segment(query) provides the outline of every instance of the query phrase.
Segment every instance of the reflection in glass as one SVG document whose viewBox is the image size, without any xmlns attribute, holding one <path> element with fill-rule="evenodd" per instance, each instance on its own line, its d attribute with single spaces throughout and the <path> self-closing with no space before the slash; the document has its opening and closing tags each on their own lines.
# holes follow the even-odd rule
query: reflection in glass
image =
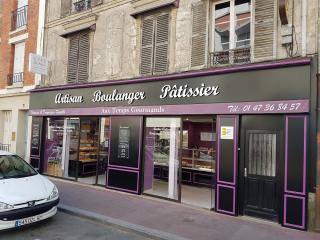
<svg viewBox="0 0 320 240">
<path fill-rule="evenodd" d="M 101 185 L 106 185 L 106 170 L 108 162 L 109 153 L 110 137 L 110 119 L 109 117 L 101 118 L 100 127 L 100 150 L 99 154 L 98 171 L 98 181 L 97 183 Z"/>
<path fill-rule="evenodd" d="M 146 118 L 145 134 L 145 155 L 144 178 L 144 193 L 146 193 L 178 200 L 178 180 L 179 158 L 180 134 L 180 118 Z"/>
<path fill-rule="evenodd" d="M 236 48 L 242 47 L 246 47 L 250 46 L 250 21 L 251 21 L 250 17 L 251 5 L 251 1 L 249 0 L 236 0 L 235 3 L 235 19 L 236 23 L 235 30 L 235 38 Z"/>
<path fill-rule="evenodd" d="M 216 52 L 228 50 L 230 47 L 229 43 L 230 39 L 230 4 L 228 1 L 227 3 L 223 3 L 215 5 L 215 26 L 214 51 Z"/>
</svg>

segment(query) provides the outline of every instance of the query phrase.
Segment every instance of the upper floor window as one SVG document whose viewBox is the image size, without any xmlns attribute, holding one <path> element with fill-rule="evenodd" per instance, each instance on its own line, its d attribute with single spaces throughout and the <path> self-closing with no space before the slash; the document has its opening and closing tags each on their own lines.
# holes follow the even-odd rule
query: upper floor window
<svg viewBox="0 0 320 240">
<path fill-rule="evenodd" d="M 89 59 L 90 44 L 89 37 L 90 31 L 85 31 L 72 35 L 69 39 L 68 64 L 67 83 L 82 83 L 88 81 Z"/>
<path fill-rule="evenodd" d="M 167 73 L 168 69 L 169 59 L 169 12 L 165 11 L 166 12 L 161 12 L 150 15 L 144 16 L 142 19 L 141 46 L 141 53 L 140 72 L 142 75 L 163 74 Z"/>
<path fill-rule="evenodd" d="M 87 10 L 91 8 L 91 0 L 73 0 L 73 4 L 72 8 L 74 12 L 79 12 Z"/>
<path fill-rule="evenodd" d="M 11 75 L 10 73 L 7 77 L 7 85 L 10 86 L 22 85 L 24 81 L 24 68 L 25 48 L 25 42 L 21 42 L 14 45 L 14 55 L 13 70 Z"/>
<path fill-rule="evenodd" d="M 12 12 L 12 21 L 11 30 L 13 31 L 17 29 L 26 25 L 27 25 L 27 18 L 28 4 L 28 0 L 18 0 L 18 5 L 16 10 Z"/>
<path fill-rule="evenodd" d="M 231 0 L 229 1 L 219 2 L 213 5 L 213 49 L 213 53 L 211 53 L 211 60 L 213 61 L 213 65 L 235 63 L 250 62 L 251 30 L 251 0 Z"/>
<path fill-rule="evenodd" d="M 91 8 L 103 3 L 103 0 L 61 0 L 61 16 L 63 17 L 72 14 L 84 11 L 91 9 Z"/>
</svg>

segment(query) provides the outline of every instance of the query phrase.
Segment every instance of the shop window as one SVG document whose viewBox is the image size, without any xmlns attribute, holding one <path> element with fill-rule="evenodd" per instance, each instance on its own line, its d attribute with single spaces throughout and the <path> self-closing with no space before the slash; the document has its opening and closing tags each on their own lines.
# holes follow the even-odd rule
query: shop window
<svg viewBox="0 0 320 240">
<path fill-rule="evenodd" d="M 143 16 L 142 21 L 141 44 L 141 54 L 140 73 L 143 75 L 164 74 L 168 72 L 169 56 L 169 12 L 162 12 L 155 14 L 151 15 Z"/>
<path fill-rule="evenodd" d="M 250 62 L 251 58 L 251 0 L 233 0 L 229 1 L 219 2 L 213 4 L 213 19 L 212 30 L 213 34 L 212 39 L 212 51 L 210 54 L 211 65 L 215 66 L 216 65 L 244 63 Z"/>
<path fill-rule="evenodd" d="M 69 38 L 69 43 L 68 62 L 67 83 L 83 83 L 88 81 L 89 59 L 90 44 L 89 39 L 90 41 L 90 35 L 88 31 L 84 31 L 77 34 L 73 35 Z"/>
</svg>

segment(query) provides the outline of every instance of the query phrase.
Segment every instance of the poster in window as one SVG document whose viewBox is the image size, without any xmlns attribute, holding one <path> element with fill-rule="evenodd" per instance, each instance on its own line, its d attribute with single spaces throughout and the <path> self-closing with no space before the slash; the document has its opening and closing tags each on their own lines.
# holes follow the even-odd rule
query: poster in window
<svg viewBox="0 0 320 240">
<path fill-rule="evenodd" d="M 226 140 L 233 140 L 234 136 L 233 137 L 234 127 L 232 126 L 221 126 L 221 134 L 220 138 Z"/>
<path fill-rule="evenodd" d="M 41 137 L 42 122 L 42 118 L 33 117 L 32 125 L 31 142 L 31 156 L 40 156 Z"/>
<path fill-rule="evenodd" d="M 130 134 L 130 127 L 128 126 L 120 126 L 119 129 L 119 134 L 118 151 L 118 158 L 125 159 L 129 159 L 129 152 Z"/>
</svg>

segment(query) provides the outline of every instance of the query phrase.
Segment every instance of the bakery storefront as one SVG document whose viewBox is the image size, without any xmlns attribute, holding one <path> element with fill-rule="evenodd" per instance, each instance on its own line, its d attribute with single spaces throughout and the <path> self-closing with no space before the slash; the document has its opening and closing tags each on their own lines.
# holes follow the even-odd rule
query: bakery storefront
<svg viewBox="0 0 320 240">
<path fill-rule="evenodd" d="M 315 116 L 313 112 L 316 96 L 312 89 L 316 89 L 311 59 L 296 59 L 276 62 L 213 69 L 162 76 L 74 85 L 57 86 L 32 90 L 29 115 L 33 116 L 31 142 L 31 163 L 43 174 L 106 187 L 136 194 L 145 194 L 200 207 L 231 215 L 248 215 L 276 221 L 285 226 L 301 229 L 307 229 L 308 192 L 313 183 L 314 174 L 308 170 L 315 169 Z"/>
</svg>

